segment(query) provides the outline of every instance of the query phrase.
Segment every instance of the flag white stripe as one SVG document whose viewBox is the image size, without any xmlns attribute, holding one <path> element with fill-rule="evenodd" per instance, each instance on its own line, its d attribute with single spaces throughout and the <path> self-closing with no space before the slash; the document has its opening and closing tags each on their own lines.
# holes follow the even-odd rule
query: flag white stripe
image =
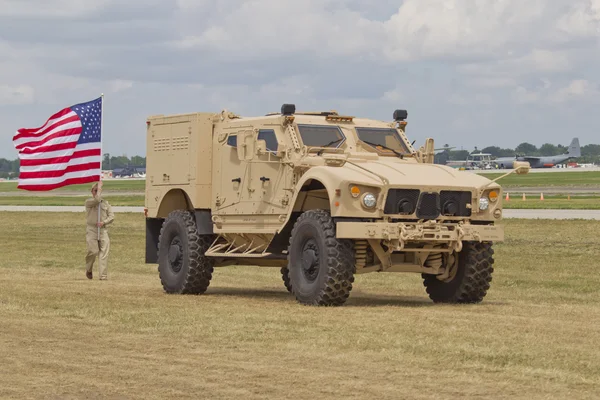
<svg viewBox="0 0 600 400">
<path fill-rule="evenodd" d="M 66 169 L 68 166 L 79 165 L 94 162 L 101 162 L 103 157 L 99 155 L 97 156 L 91 156 L 71 159 L 70 161 L 64 163 L 54 164 L 48 164 L 36 166 L 24 166 L 20 167 L 20 172 L 42 172 L 62 170 Z"/>
<path fill-rule="evenodd" d="M 70 149 L 61 150 L 46 152 L 31 154 L 21 154 L 19 157 L 24 160 L 43 159 L 47 159 L 61 157 L 70 156 L 76 151 L 80 151 L 100 148 L 100 142 L 92 142 L 78 145 L 74 148 Z"/>
<path fill-rule="evenodd" d="M 77 114 L 71 110 L 70 112 L 60 117 L 48 120 L 46 124 L 33 133 L 33 134 L 37 134 L 45 129 L 50 126 L 65 119 L 69 118 Z M 18 130 L 16 134 L 19 134 Z"/>
<path fill-rule="evenodd" d="M 52 139 L 48 141 L 41 146 L 28 147 L 24 147 L 22 150 L 28 149 L 29 150 L 37 150 L 41 148 L 49 146 L 69 143 L 76 142 L 79 140 L 80 135 L 68 135 L 70 136 L 65 136 Z"/>
<path fill-rule="evenodd" d="M 27 147 L 23 148 L 34 148 L 39 147 L 39 145 L 45 146 L 49 143 L 42 143 L 43 140 L 53 134 L 70 129 L 78 128 L 82 126 L 80 121 L 73 121 L 54 128 L 45 134 L 39 137 L 33 138 L 23 138 L 15 140 L 14 143 L 15 146 L 19 146 L 27 143 Z M 73 137 L 78 138 L 78 135 L 73 135 L 69 137 Z"/>
<path fill-rule="evenodd" d="M 68 179 L 75 178 L 79 178 L 92 176 L 101 174 L 100 168 L 95 168 L 91 170 L 70 172 L 60 177 L 43 178 L 39 178 L 19 179 L 19 185 L 44 185 L 55 184 L 63 182 Z"/>
</svg>

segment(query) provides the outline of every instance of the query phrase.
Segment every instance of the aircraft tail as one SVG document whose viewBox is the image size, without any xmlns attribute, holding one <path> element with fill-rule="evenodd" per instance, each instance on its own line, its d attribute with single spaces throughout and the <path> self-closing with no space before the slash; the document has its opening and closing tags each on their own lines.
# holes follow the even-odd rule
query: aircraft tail
<svg viewBox="0 0 600 400">
<path fill-rule="evenodd" d="M 581 157 L 581 153 L 580 146 L 578 138 L 574 138 L 571 143 L 568 149 L 567 155 L 568 155 L 575 158 L 577 157 Z"/>
</svg>

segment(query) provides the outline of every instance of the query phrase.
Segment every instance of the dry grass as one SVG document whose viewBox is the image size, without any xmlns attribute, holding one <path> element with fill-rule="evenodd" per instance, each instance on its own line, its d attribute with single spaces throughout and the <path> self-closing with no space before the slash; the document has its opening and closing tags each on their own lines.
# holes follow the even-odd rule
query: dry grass
<svg viewBox="0 0 600 400">
<path fill-rule="evenodd" d="M 426 297 L 419 275 L 373 274 L 358 276 L 349 302 L 342 308 L 315 308 L 298 305 L 286 292 L 277 269 L 230 267 L 217 270 L 206 296 L 172 296 L 163 294 L 154 265 L 144 265 L 143 219 L 136 215 L 118 214 L 112 234 L 112 249 L 108 282 L 88 281 L 83 272 L 84 242 L 83 214 L 0 213 L 1 228 L 0 300 L 0 398 L 110 398 L 143 399 L 176 398 L 305 399 L 338 398 L 372 399 L 489 398 L 596 398 L 600 390 L 600 276 L 599 272 L 600 240 L 597 222 L 507 220 L 507 241 L 496 246 L 496 271 L 490 292 L 482 304 L 463 306 L 433 305 Z"/>
</svg>

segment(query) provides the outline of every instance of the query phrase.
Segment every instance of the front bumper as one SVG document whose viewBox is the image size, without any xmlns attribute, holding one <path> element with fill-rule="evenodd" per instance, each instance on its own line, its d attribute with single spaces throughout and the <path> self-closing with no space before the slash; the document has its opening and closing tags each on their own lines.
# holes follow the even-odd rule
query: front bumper
<svg viewBox="0 0 600 400">
<path fill-rule="evenodd" d="M 461 224 L 455 223 L 438 223 L 434 221 L 409 223 L 361 222 L 345 222 L 339 221 L 336 225 L 337 238 L 344 239 L 357 239 L 397 241 L 401 243 L 454 243 L 464 241 L 492 241 L 496 242 L 504 240 L 504 231 L 502 226 Z"/>
</svg>

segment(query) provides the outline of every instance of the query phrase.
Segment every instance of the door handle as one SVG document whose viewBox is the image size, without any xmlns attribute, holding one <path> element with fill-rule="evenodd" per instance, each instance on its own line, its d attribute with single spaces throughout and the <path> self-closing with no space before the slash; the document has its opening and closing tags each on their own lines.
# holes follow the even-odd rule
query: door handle
<svg viewBox="0 0 600 400">
<path fill-rule="evenodd" d="M 262 176 L 264 177 L 260 177 L 260 180 L 263 181 L 261 182 L 270 181 L 270 178 L 266 177 Z"/>
<path fill-rule="evenodd" d="M 231 180 L 233 181 L 231 182 L 236 182 L 241 183 L 241 178 L 235 178 Z"/>
</svg>

